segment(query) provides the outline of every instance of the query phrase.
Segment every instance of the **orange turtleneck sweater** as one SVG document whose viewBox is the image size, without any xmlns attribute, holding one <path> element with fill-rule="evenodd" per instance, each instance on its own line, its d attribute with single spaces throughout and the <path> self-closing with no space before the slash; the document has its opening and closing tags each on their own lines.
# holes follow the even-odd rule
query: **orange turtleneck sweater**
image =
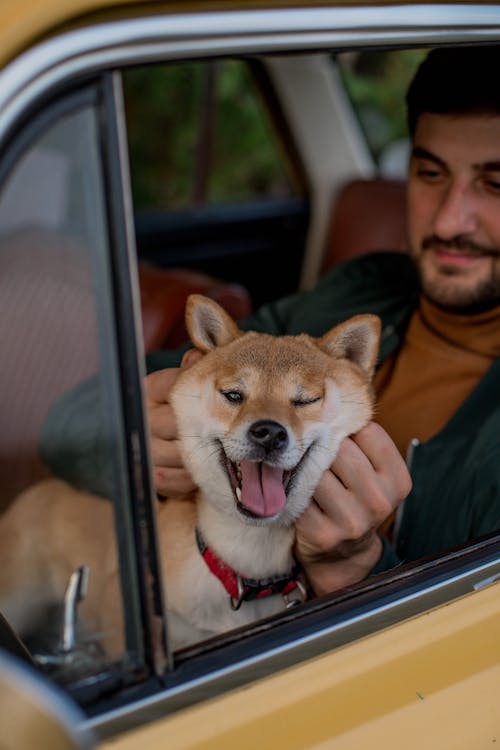
<svg viewBox="0 0 500 750">
<path fill-rule="evenodd" d="M 391 357 L 379 368 L 375 378 L 375 388 L 378 402 L 375 418 L 391 436 L 404 457 L 411 439 L 416 438 L 421 442 L 428 440 L 441 430 L 464 401 L 500 352 L 500 307 L 475 315 L 456 315 L 439 309 L 423 298 L 420 305 L 412 316 L 403 345 L 398 354 Z"/>
</svg>

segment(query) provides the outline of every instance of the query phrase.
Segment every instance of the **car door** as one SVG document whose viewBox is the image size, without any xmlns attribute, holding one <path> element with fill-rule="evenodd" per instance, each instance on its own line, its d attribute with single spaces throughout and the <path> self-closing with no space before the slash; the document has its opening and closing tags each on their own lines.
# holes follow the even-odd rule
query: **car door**
<svg viewBox="0 0 500 750">
<path fill-rule="evenodd" d="M 132 144 L 126 138 L 127 77 L 132 67 L 152 63 L 242 60 L 244 49 L 263 59 L 270 55 L 275 78 L 301 69 L 307 81 L 317 59 L 311 52 L 312 37 L 323 51 L 360 44 L 377 45 L 389 27 L 394 45 L 424 42 L 411 13 L 381 6 L 375 14 L 368 9 L 287 9 L 277 15 L 270 11 L 187 13 L 179 6 L 177 14 L 89 21 L 89 27 L 64 31 L 19 58 L 1 81 L 0 164 L 0 261 L 5 264 L 1 278 L 6 287 L 0 297 L 4 359 L 2 401 L 3 442 L 0 451 L 3 501 L 7 514 L 24 493 L 49 487 L 34 523 L 28 515 L 19 538 L 50 552 L 51 546 L 38 533 L 62 475 L 70 486 L 70 513 L 84 514 L 86 525 L 61 525 L 57 543 L 72 552 L 80 542 L 84 551 L 80 565 L 68 571 L 55 629 L 35 633 L 28 645 L 39 666 L 60 683 L 87 714 L 86 726 L 122 748 L 142 737 L 150 744 L 255 747 L 263 730 L 268 740 L 290 747 L 320 746 L 333 739 L 359 741 L 363 726 L 374 731 L 381 747 L 385 731 L 398 738 L 398 718 L 407 711 L 414 725 L 439 726 L 441 691 L 458 689 L 464 708 L 480 685 L 475 729 L 493 713 L 491 699 L 497 673 L 499 534 L 392 571 L 326 597 L 318 597 L 274 617 L 172 654 L 168 644 L 168 585 L 164 588 L 157 552 L 156 497 L 153 491 L 142 383 L 145 372 L 134 223 L 140 235 L 141 210 L 128 180 L 134 172 Z M 99 624 L 83 637 L 76 627 L 97 584 L 99 609 L 113 608 L 118 649 L 110 656 L 101 650 Z M 43 570 L 35 588 L 31 576 L 12 576 L 17 601 L 30 622 Z M 499 35 L 500 17 L 493 11 L 493 18 L 460 16 L 463 38 L 480 39 L 485 25 Z M 184 240 L 192 229 L 193 247 L 203 246 L 205 234 L 190 211 L 179 219 Z M 450 41 L 442 30 L 457 20 L 441 9 L 427 30 L 438 41 Z M 106 563 L 85 569 L 93 543 L 105 531 Z M 172 207 L 161 205 L 160 224 L 169 248 L 174 244 Z M 113 598 L 105 586 L 106 570 L 113 570 Z M 377 719 L 391 717 L 390 727 Z"/>
</svg>

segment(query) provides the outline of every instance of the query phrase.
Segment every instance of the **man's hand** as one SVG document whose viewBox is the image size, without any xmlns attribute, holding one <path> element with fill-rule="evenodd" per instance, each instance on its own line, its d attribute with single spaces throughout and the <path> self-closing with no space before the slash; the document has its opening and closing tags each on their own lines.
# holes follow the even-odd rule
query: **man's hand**
<svg viewBox="0 0 500 750">
<path fill-rule="evenodd" d="M 411 490 L 411 479 L 405 463 L 395 445 L 382 427 L 372 422 L 354 436 L 343 441 L 336 458 L 329 471 L 325 472 L 315 492 L 314 499 L 297 523 L 296 553 L 316 594 L 325 594 L 355 583 L 365 578 L 381 557 L 382 543 L 376 530 L 395 510 Z"/>
<path fill-rule="evenodd" d="M 190 476 L 184 467 L 179 448 L 178 432 L 175 417 L 169 401 L 170 391 L 181 369 L 190 366 L 202 356 L 197 350 L 189 350 L 184 356 L 180 368 L 169 368 L 152 373 L 145 378 L 146 398 L 151 436 L 151 452 L 152 456 L 154 487 L 159 494 L 172 497 L 187 494 L 196 488 Z"/>
</svg>

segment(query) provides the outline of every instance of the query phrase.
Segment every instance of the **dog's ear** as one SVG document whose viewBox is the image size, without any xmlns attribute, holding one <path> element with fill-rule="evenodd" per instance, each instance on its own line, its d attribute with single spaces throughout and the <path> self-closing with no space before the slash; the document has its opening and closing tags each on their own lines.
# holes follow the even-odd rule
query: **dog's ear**
<svg viewBox="0 0 500 750">
<path fill-rule="evenodd" d="M 318 345 L 330 355 L 336 358 L 345 358 L 356 364 L 371 377 L 376 363 L 379 349 L 381 326 L 381 322 L 379 316 L 368 314 L 361 314 L 351 318 L 330 330 L 318 341 Z"/>
<path fill-rule="evenodd" d="M 191 340 L 195 347 L 205 353 L 215 348 L 226 344 L 239 337 L 241 333 L 232 318 L 214 301 L 202 295 L 193 294 L 189 296 L 186 305 L 186 325 Z"/>
</svg>

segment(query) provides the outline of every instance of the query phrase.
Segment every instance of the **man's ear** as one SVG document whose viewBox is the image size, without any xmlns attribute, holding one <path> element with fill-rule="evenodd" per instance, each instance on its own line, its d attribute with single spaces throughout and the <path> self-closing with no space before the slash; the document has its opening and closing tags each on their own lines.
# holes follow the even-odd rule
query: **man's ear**
<svg viewBox="0 0 500 750">
<path fill-rule="evenodd" d="M 318 342 L 319 347 L 335 358 L 344 358 L 356 364 L 371 377 L 377 360 L 380 342 L 381 322 L 379 317 L 371 314 L 362 314 L 353 317 L 330 330 Z"/>
<path fill-rule="evenodd" d="M 239 337 L 241 333 L 232 318 L 214 301 L 202 295 L 193 294 L 189 296 L 186 305 L 186 325 L 191 341 L 197 349 L 205 353 L 215 348 L 229 343 Z"/>
</svg>

